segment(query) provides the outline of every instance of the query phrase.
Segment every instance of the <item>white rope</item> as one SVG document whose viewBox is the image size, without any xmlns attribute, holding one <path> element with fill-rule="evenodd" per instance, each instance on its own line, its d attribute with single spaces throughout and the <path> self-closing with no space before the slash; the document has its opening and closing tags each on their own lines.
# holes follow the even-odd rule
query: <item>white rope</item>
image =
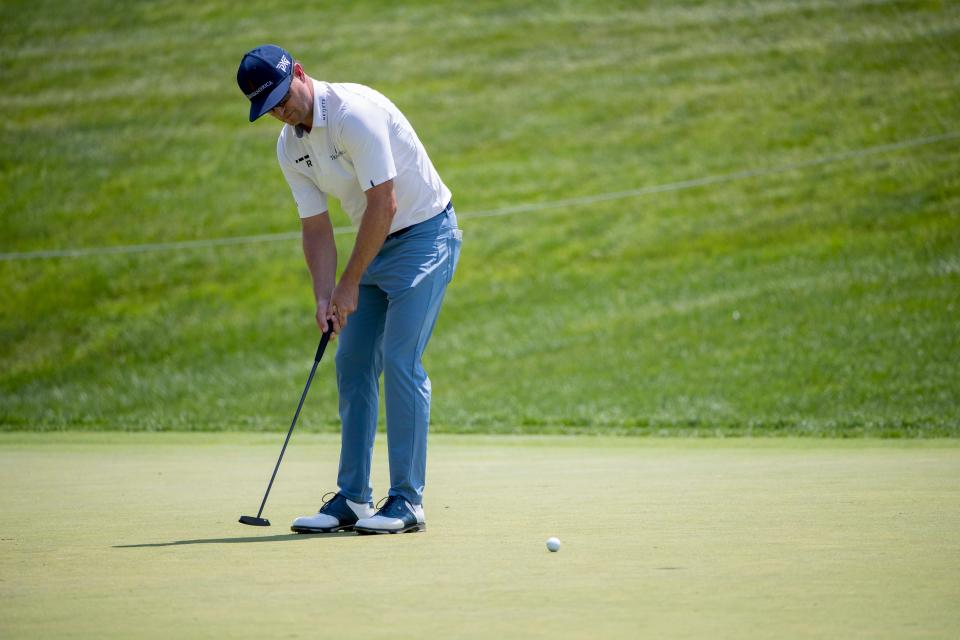
<svg viewBox="0 0 960 640">
<path fill-rule="evenodd" d="M 640 188 L 631 190 L 591 195 L 555 201 L 520 205 L 458 216 L 458 219 L 492 217 L 562 207 L 587 204 L 692 188 L 701 186 L 783 173 L 795 170 L 913 147 L 960 138 L 960 134 L 951 132 L 946 134 L 909 140 L 850 151 L 785 165 L 763 169 L 754 169 Z"/>
<path fill-rule="evenodd" d="M 893 143 L 863 148 L 770 168 L 752 169 L 623 191 L 603 193 L 559 200 L 524 204 L 477 212 L 458 214 L 458 220 L 464 220 L 502 216 L 525 212 L 536 212 L 545 210 L 635 197 L 778 174 L 806 168 L 952 140 L 960 138 L 960 133 L 951 132 L 940 135 L 911 139 Z M 171 242 L 38 251 L 0 253 L 0 261 L 80 257 L 138 253 L 152 251 L 190 249 L 300 239 L 301 233 L 297 231 L 260 235 L 205 239 Z M 336 227 L 333 232 L 338 235 L 356 232 L 353 227 Z"/>
</svg>

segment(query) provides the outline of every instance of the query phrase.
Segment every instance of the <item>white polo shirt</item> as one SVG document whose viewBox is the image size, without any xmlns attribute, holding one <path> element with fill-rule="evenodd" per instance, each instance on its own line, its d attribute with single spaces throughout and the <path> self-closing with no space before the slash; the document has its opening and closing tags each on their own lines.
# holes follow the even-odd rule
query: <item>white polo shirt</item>
<svg viewBox="0 0 960 640">
<path fill-rule="evenodd" d="M 377 91 L 363 85 L 347 83 L 330 83 L 313 80 L 315 98 L 312 130 L 308 133 L 297 127 L 284 125 L 278 138 L 277 151 L 279 163 L 296 201 L 301 219 L 328 211 L 327 196 L 331 195 L 338 200 L 354 225 L 358 227 L 366 208 L 366 190 L 392 179 L 398 207 L 390 231 L 395 231 L 428 219 L 442 212 L 451 199 L 451 192 L 442 181 L 408 120 L 391 101 Z"/>
</svg>

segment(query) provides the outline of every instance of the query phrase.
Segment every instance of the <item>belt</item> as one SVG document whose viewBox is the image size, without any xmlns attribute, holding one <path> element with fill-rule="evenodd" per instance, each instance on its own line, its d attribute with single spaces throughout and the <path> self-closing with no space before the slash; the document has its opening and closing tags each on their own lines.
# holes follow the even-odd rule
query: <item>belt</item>
<svg viewBox="0 0 960 640">
<path fill-rule="evenodd" d="M 408 232 L 420 224 L 423 224 L 421 222 L 398 230 L 394 232 L 389 234 L 386 238 L 388 240 L 400 237 Z M 435 215 L 440 215 L 449 211 L 453 209 L 451 200 L 441 212 Z"/>
</svg>

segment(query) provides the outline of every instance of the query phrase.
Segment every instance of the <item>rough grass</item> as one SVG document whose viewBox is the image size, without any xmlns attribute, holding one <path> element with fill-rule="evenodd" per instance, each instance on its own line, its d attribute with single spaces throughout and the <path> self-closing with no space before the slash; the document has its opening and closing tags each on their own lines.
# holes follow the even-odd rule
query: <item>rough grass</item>
<svg viewBox="0 0 960 640">
<path fill-rule="evenodd" d="M 927 436 L 960 434 L 960 139 L 954 138 L 785 171 L 641 196 L 483 218 L 472 213 L 791 165 L 844 152 L 960 131 L 957 65 L 960 60 L 960 9 L 948 2 L 546 2 L 524 7 L 509 3 L 354 3 L 341 7 L 214 2 L 86 3 L 83 12 L 37 2 L 6 2 L 0 10 L 4 123 L 0 133 L 0 253 L 107 246 L 296 231 L 294 206 L 274 160 L 275 125 L 249 125 L 233 74 L 242 52 L 264 41 L 282 42 L 319 78 L 367 83 L 389 94 L 411 118 L 453 192 L 465 233 L 464 254 L 427 358 L 434 385 L 434 429 L 464 431 Z M 0 429 L 284 429 L 308 370 L 315 340 L 309 286 L 296 239 L 234 246 L 74 258 L 0 260 Z M 305 429 L 337 429 L 331 367 L 324 366 L 303 419 Z M 353 238 L 342 235 L 340 253 L 348 253 Z"/>
</svg>

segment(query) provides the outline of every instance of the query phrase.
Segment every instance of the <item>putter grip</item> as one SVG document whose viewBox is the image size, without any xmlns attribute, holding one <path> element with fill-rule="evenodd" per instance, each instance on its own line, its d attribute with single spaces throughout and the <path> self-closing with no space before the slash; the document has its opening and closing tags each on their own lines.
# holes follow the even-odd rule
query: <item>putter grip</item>
<svg viewBox="0 0 960 640">
<path fill-rule="evenodd" d="M 332 328 L 323 333 L 318 346 L 315 357 L 315 362 L 320 362 L 323 355 L 331 334 Z"/>
</svg>

